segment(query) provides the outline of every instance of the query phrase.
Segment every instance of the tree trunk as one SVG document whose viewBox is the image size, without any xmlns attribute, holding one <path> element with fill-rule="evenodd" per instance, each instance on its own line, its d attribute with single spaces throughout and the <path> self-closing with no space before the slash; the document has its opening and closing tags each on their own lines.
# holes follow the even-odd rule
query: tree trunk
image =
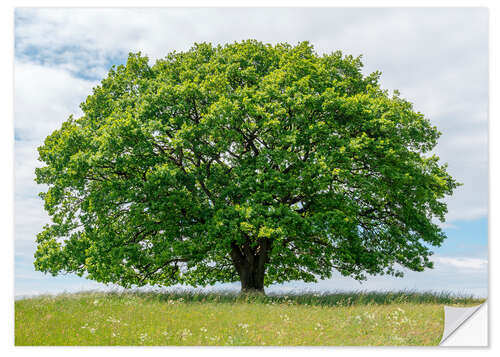
<svg viewBox="0 0 500 357">
<path fill-rule="evenodd" d="M 232 243 L 231 257 L 234 265 L 240 277 L 242 293 L 264 293 L 264 281 L 266 265 L 269 260 L 269 252 L 271 248 L 271 242 L 266 239 L 261 241 L 260 245 L 252 249 L 248 243 L 240 246 L 235 243 Z"/>
<path fill-rule="evenodd" d="M 242 268 L 239 273 L 240 275 L 241 287 L 241 291 L 246 293 L 253 292 L 264 293 L 264 274 L 260 272 L 254 267 L 247 267 Z"/>
</svg>

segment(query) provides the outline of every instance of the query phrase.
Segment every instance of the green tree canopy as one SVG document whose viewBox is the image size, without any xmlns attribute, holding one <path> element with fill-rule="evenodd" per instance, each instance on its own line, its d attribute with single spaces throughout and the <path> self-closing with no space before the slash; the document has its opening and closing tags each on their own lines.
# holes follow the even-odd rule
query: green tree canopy
<svg viewBox="0 0 500 357">
<path fill-rule="evenodd" d="M 295 46 L 284 44 L 271 45 L 252 40 L 220 46 L 197 44 L 186 52 L 173 52 L 150 67 L 147 57 L 130 53 L 127 64 L 114 67 L 81 105 L 84 115 L 79 118 L 71 117 L 38 148 L 43 167 L 36 169 L 36 182 L 48 185 L 48 191 L 41 194 L 52 222 L 37 236 L 36 269 L 49 273 L 71 272 L 98 281 L 126 286 L 188 284 L 194 286 L 241 280 L 242 290 L 261 290 L 269 284 L 295 280 L 310 282 L 330 277 L 333 271 L 362 280 L 369 274 L 402 275 L 399 266 L 418 271 L 432 267 L 430 247 L 440 245 L 446 237 L 435 220 L 443 221 L 447 208 L 442 199 L 458 185 L 432 151 L 440 134 L 422 114 L 414 111 L 410 102 L 379 88 L 379 72 L 363 76 L 361 59 L 336 52 L 319 56 L 306 41 Z"/>
</svg>

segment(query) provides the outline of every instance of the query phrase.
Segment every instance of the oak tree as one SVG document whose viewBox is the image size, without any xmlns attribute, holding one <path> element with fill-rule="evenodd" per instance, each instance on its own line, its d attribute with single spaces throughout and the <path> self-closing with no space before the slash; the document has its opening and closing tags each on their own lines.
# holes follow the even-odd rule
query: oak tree
<svg viewBox="0 0 500 357">
<path fill-rule="evenodd" d="M 220 46 L 197 44 L 185 52 L 172 52 L 152 65 L 140 54 L 130 54 L 126 65 L 114 66 L 81 106 L 84 115 L 67 119 L 60 128 L 47 137 L 38 151 L 44 166 L 36 169 L 36 181 L 49 188 L 41 194 L 51 221 L 37 237 L 35 269 L 55 274 L 69 272 L 101 282 L 130 286 L 188 284 L 193 286 L 240 281 L 242 290 L 262 290 L 270 284 L 296 280 L 310 282 L 330 277 L 334 270 L 360 280 L 375 274 L 402 275 L 402 267 L 418 272 L 431 267 L 431 247 L 440 245 L 446 237 L 436 222 L 444 220 L 447 208 L 443 200 L 458 185 L 431 151 L 435 146 L 440 133 L 410 102 L 379 87 L 379 72 L 363 76 L 361 57 L 344 56 L 341 52 L 318 55 L 309 43 L 271 45 L 252 40 Z"/>
</svg>

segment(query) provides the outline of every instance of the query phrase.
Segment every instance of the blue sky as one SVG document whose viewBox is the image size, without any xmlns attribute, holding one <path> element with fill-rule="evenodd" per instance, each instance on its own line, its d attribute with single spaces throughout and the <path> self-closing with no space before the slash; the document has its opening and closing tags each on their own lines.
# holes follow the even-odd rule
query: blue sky
<svg viewBox="0 0 500 357">
<path fill-rule="evenodd" d="M 309 40 L 318 52 L 329 52 L 341 49 L 345 54 L 362 55 L 366 73 L 379 69 L 382 73 L 382 85 L 389 90 L 397 89 L 434 123 L 443 134 L 435 151 L 449 166 L 449 172 L 463 184 L 448 201 L 449 212 L 444 226 L 448 238 L 441 247 L 434 249 L 435 269 L 420 273 L 408 272 L 404 279 L 373 277 L 361 285 L 356 281 L 335 275 L 332 279 L 315 284 L 291 283 L 269 289 L 350 290 L 354 289 L 383 290 L 399 289 L 442 290 L 487 296 L 488 282 L 488 14 L 486 9 L 257 9 L 181 9 L 24 9 L 16 9 L 15 21 L 15 294 L 20 295 L 105 288 L 100 284 L 72 276 L 52 277 L 33 271 L 33 258 L 36 234 L 49 219 L 37 194 L 45 188 L 34 183 L 34 168 L 38 166 L 36 147 L 71 114 L 80 115 L 79 105 L 112 65 L 124 63 L 129 52 L 143 51 L 153 61 L 174 50 L 186 50 L 195 42 L 225 43 L 250 38 L 273 43 Z M 237 285 L 224 286 L 237 289 Z"/>
</svg>

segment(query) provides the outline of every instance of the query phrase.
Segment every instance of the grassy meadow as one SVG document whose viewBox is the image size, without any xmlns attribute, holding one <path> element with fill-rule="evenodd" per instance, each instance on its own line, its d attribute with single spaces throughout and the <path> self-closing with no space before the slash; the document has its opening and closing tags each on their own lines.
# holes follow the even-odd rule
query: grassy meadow
<svg viewBox="0 0 500 357">
<path fill-rule="evenodd" d="M 409 345 L 437 345 L 441 340 L 444 323 L 443 305 L 454 306 L 468 306 L 480 304 L 483 300 L 446 294 L 401 292 L 395 293 L 362 293 L 299 294 L 272 296 L 247 296 L 228 293 L 192 293 L 179 291 L 172 293 L 135 292 L 127 293 L 101 293 L 91 292 L 31 298 L 15 301 L 15 345 L 102 346 L 203 345 L 274 346 Z"/>
</svg>

